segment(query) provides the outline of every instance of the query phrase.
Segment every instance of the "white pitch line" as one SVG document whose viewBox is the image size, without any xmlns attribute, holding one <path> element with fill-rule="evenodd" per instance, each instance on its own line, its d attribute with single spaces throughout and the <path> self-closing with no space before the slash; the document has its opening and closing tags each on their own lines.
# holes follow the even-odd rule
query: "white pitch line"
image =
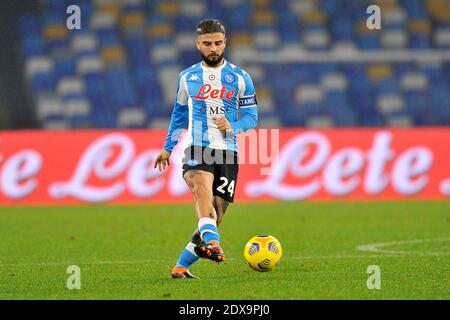
<svg viewBox="0 0 450 320">
<path fill-rule="evenodd" d="M 400 241 L 384 242 L 372 244 L 363 245 L 356 247 L 356 249 L 362 251 L 379 253 L 384 254 L 404 255 L 407 254 L 424 255 L 441 256 L 450 255 L 450 252 L 438 252 L 424 251 L 426 252 L 418 251 L 389 250 L 381 249 L 379 248 L 386 247 L 395 245 L 408 244 L 422 243 L 431 242 L 443 242 L 450 241 L 450 238 L 435 238 L 433 239 L 424 239 L 406 240 Z"/>
<path fill-rule="evenodd" d="M 303 256 L 295 257 L 292 259 L 301 260 L 322 260 L 341 259 L 351 259 L 370 258 L 391 257 L 399 257 L 399 255 L 387 254 L 382 254 L 362 255 L 354 255 L 351 254 L 347 255 L 340 255 L 320 256 Z"/>
</svg>

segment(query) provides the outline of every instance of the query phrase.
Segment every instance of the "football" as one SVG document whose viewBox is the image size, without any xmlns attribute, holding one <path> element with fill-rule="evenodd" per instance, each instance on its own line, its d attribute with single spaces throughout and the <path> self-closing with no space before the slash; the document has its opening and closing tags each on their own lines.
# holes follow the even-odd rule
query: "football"
<svg viewBox="0 0 450 320">
<path fill-rule="evenodd" d="M 280 260 L 282 256 L 282 247 L 279 241 L 275 237 L 268 235 L 263 234 L 255 236 L 249 240 L 245 246 L 244 251 L 244 257 L 246 262 L 253 270 L 261 272 L 266 272 L 272 270 L 276 267 Z"/>
</svg>

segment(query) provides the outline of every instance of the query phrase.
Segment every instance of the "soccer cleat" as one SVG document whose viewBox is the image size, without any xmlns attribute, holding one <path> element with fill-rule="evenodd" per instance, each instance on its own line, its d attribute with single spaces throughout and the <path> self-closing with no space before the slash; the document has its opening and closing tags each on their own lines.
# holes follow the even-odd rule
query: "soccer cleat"
<svg viewBox="0 0 450 320">
<path fill-rule="evenodd" d="M 173 278 L 180 278 L 178 279 L 192 278 L 199 279 L 198 277 L 190 273 L 190 272 L 187 268 L 181 267 L 176 267 L 176 266 L 172 269 L 171 276 Z"/>
<path fill-rule="evenodd" d="M 223 262 L 225 260 L 225 256 L 220 244 L 215 241 L 210 241 L 207 245 L 203 243 L 200 245 L 195 247 L 194 252 L 201 258 L 203 258 L 211 260 L 217 263 Z"/>
</svg>

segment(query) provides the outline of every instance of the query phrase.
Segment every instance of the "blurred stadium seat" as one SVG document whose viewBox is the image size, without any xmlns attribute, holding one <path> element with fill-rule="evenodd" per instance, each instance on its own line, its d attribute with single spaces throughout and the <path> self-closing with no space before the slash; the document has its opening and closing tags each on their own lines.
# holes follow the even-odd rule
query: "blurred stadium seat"
<svg viewBox="0 0 450 320">
<path fill-rule="evenodd" d="M 65 25 L 66 9 L 71 1 L 54 1 L 42 1 L 42 10 L 35 14 L 22 14 L 17 24 L 26 75 L 34 98 L 39 120 L 43 128 L 134 128 L 163 127 L 170 117 L 178 72 L 200 60 L 193 43 L 195 25 L 204 18 L 211 17 L 222 19 L 228 28 L 229 35 L 227 58 L 247 70 L 253 77 L 258 97 L 261 126 L 307 126 L 314 127 L 450 125 L 450 2 L 446 0 L 254 0 L 250 1 L 230 0 L 207 1 L 107 0 L 78 0 L 82 16 L 82 30 L 68 30 Z M 366 8 L 373 3 L 382 8 L 382 30 L 369 30 L 366 26 Z M 345 58 L 326 61 L 310 59 L 322 54 L 333 53 Z M 447 52 L 447 59 L 429 58 L 424 50 Z M 273 59 L 253 60 L 255 52 Z M 297 59 L 299 50 L 307 54 L 305 59 Z M 407 54 L 418 53 L 418 58 L 410 59 Z M 360 60 L 361 53 L 370 58 Z"/>
</svg>

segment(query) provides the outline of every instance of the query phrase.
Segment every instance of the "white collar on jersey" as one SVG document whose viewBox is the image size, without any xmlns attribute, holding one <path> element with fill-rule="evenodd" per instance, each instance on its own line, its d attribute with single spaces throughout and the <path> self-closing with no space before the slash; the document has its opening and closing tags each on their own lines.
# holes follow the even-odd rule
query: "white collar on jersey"
<svg viewBox="0 0 450 320">
<path fill-rule="evenodd" d="M 227 62 L 227 60 L 225 59 L 223 59 L 223 64 L 221 66 L 217 67 L 212 67 L 204 65 L 204 64 L 203 60 L 200 64 L 202 69 L 209 71 L 213 71 L 220 70 L 226 66 Z"/>
</svg>

